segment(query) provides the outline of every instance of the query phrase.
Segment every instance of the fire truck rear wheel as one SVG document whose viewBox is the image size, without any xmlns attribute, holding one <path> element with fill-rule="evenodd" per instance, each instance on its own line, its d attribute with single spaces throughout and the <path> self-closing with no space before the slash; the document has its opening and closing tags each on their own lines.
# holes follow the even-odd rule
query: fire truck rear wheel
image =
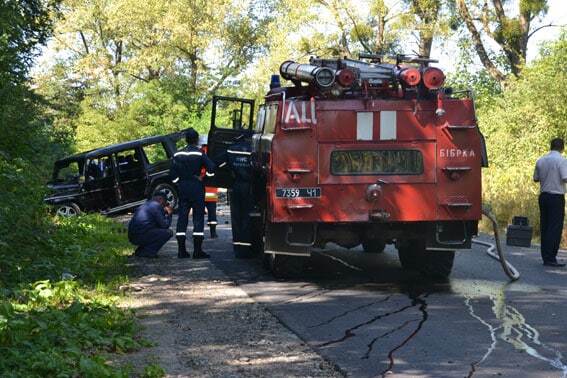
<svg viewBox="0 0 567 378">
<path fill-rule="evenodd" d="M 362 242 L 362 246 L 365 253 L 380 253 L 384 252 L 385 246 L 386 245 L 384 241 L 377 239 L 370 239 Z"/>
<path fill-rule="evenodd" d="M 436 251 L 429 250 L 425 252 L 425 257 L 423 265 L 420 267 L 420 271 L 424 274 L 431 278 L 438 279 L 444 279 L 448 278 L 452 270 L 454 259 L 455 251 L 440 250 Z"/>
<path fill-rule="evenodd" d="M 289 278 L 300 277 L 304 270 L 307 259 L 306 257 L 285 255 L 279 254 L 269 254 L 268 259 L 270 269 L 273 275 L 277 278 Z"/>
<path fill-rule="evenodd" d="M 401 264 L 404 269 L 413 270 L 418 271 L 429 278 L 438 279 L 446 279 L 450 274 L 453 266 L 454 258 L 454 251 L 438 250 L 426 250 L 424 242 L 418 241 L 407 242 L 398 246 L 398 253 Z"/>
</svg>

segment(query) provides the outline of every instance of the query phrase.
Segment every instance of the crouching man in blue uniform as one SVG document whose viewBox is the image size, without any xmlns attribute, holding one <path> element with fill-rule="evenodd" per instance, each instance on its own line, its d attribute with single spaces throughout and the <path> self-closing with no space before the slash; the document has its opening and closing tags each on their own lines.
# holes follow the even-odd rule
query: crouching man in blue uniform
<svg viewBox="0 0 567 378">
<path fill-rule="evenodd" d="M 234 179 L 234 183 L 232 187 L 229 191 L 229 199 L 231 211 L 232 232 L 233 240 L 233 248 L 236 258 L 247 258 L 252 257 L 251 228 L 250 212 L 252 208 L 252 194 L 251 189 L 252 171 L 251 158 L 252 150 L 250 142 L 242 139 L 237 141 L 228 148 L 226 154 L 219 159 L 219 167 L 227 165 L 232 172 Z"/>
<path fill-rule="evenodd" d="M 173 209 L 167 205 L 167 197 L 165 192 L 158 192 L 149 200 L 137 209 L 129 223 L 128 230 L 128 235 L 129 241 L 137 247 L 134 255 L 138 257 L 144 257 L 155 258 L 160 249 L 171 237 L 173 233 L 169 228 L 171 224 L 171 216 Z"/>
<path fill-rule="evenodd" d="M 178 220 L 176 230 L 176 236 L 178 243 L 178 258 L 188 258 L 190 256 L 186 249 L 186 237 L 189 211 L 193 209 L 193 259 L 210 258 L 202 249 L 202 244 L 204 237 L 204 223 L 205 191 L 201 176 L 201 169 L 205 167 L 207 176 L 213 176 L 215 167 L 214 163 L 201 150 L 198 145 L 199 139 L 198 133 L 194 129 L 189 129 L 186 136 L 187 147 L 175 153 L 170 171 L 171 181 L 177 184 L 179 197 Z"/>
</svg>

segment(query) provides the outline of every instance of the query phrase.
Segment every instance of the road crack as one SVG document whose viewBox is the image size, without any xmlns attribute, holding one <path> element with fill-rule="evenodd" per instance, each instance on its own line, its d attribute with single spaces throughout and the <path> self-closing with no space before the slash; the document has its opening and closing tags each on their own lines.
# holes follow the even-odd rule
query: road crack
<svg viewBox="0 0 567 378">
<path fill-rule="evenodd" d="M 413 332 L 404 339 L 399 345 L 394 348 L 388 353 L 389 365 L 385 370 L 380 373 L 382 377 L 384 377 L 391 372 L 395 364 L 394 353 L 406 345 L 410 341 L 419 333 L 423 326 L 423 324 L 428 320 L 427 303 L 422 299 L 418 297 L 414 298 L 410 307 L 414 307 L 419 304 L 419 310 L 422 314 L 422 317 L 418 324 Z"/>
<path fill-rule="evenodd" d="M 339 343 L 344 341 L 351 337 L 355 336 L 354 331 L 362 327 L 373 323 L 380 319 L 385 318 L 389 316 L 403 312 L 410 308 L 415 307 L 415 304 L 411 304 L 398 309 L 398 310 L 393 311 L 377 315 L 370 319 L 364 322 L 358 324 L 344 331 L 344 335 L 340 338 L 336 339 L 317 345 L 319 347 L 323 347 Z"/>
<path fill-rule="evenodd" d="M 371 352 L 372 352 L 375 342 L 396 332 L 401 330 L 410 324 L 419 320 L 420 319 L 414 319 L 406 321 L 399 326 L 373 339 L 367 346 L 368 347 L 367 351 L 363 357 L 360 358 L 362 359 L 368 359 Z"/>
<path fill-rule="evenodd" d="M 334 316 L 325 321 L 308 327 L 309 328 L 314 328 L 329 324 L 334 321 L 349 314 L 360 310 L 374 305 L 388 301 L 392 296 L 393 295 L 388 295 L 388 296 L 380 300 L 371 302 L 354 308 L 343 312 L 343 313 Z"/>
</svg>

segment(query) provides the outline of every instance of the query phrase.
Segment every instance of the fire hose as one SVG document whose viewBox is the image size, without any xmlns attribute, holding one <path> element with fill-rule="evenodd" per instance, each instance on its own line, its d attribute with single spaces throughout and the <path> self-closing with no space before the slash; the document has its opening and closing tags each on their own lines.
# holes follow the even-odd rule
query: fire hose
<svg viewBox="0 0 567 378">
<path fill-rule="evenodd" d="M 498 225 L 495 216 L 484 206 L 482 210 L 483 215 L 487 217 L 492 223 L 495 241 L 495 244 L 473 239 L 473 243 L 474 243 L 488 247 L 486 253 L 491 257 L 499 261 L 505 274 L 509 277 L 511 281 L 515 281 L 520 278 L 520 274 L 516 268 L 507 261 L 502 248 L 500 241 L 498 229 Z M 494 253 L 496 249 L 497 253 Z"/>
</svg>

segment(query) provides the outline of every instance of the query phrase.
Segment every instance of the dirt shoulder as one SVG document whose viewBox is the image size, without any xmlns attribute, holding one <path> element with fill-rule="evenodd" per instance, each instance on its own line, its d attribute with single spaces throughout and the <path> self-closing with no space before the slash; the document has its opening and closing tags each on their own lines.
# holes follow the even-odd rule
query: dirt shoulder
<svg viewBox="0 0 567 378">
<path fill-rule="evenodd" d="M 139 367 L 154 362 L 160 364 L 170 377 L 220 377 L 235 376 L 248 377 L 252 376 L 271 377 L 338 377 L 342 375 L 283 325 L 264 307 L 253 300 L 221 271 L 209 261 L 183 259 L 176 259 L 176 241 L 172 240 L 161 250 L 159 259 L 142 259 L 132 258 L 133 267 L 138 276 L 128 287 L 130 293 L 121 305 L 134 309 L 144 329 L 142 336 L 156 343 L 156 346 L 125 356 L 125 362 Z"/>
</svg>

